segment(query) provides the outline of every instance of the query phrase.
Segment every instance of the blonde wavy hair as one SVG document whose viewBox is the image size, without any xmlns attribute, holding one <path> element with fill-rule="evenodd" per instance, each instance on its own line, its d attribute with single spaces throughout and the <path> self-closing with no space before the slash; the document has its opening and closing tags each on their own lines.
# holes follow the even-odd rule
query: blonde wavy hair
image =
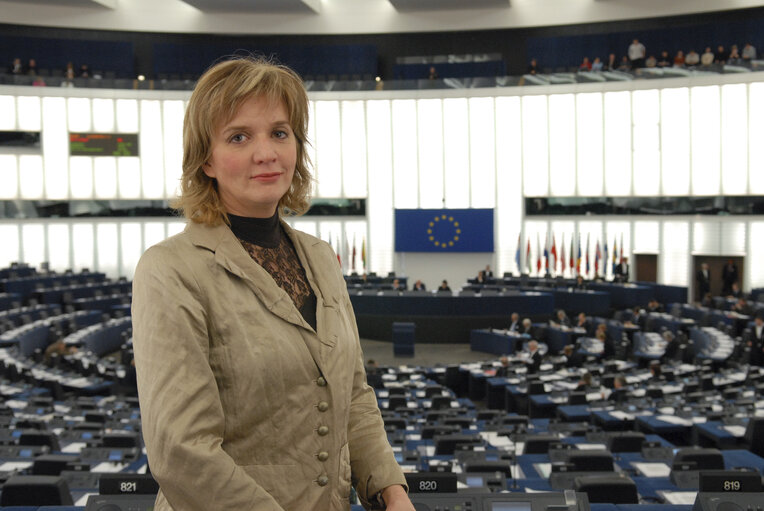
<svg viewBox="0 0 764 511">
<path fill-rule="evenodd" d="M 303 214 L 309 207 L 312 178 L 309 168 L 310 162 L 306 151 L 309 107 L 307 93 L 299 76 L 291 69 L 262 58 L 249 56 L 233 58 L 213 65 L 201 76 L 192 94 L 185 114 L 183 130 L 183 158 L 179 197 L 172 202 L 171 206 L 193 222 L 214 225 L 229 221 L 218 192 L 216 180 L 207 176 L 202 167 L 212 156 L 212 138 L 218 128 L 233 117 L 241 105 L 250 98 L 260 96 L 283 103 L 289 118 L 289 122 L 297 142 L 297 158 L 295 170 L 290 188 L 280 200 L 278 209 L 281 214 Z"/>
</svg>

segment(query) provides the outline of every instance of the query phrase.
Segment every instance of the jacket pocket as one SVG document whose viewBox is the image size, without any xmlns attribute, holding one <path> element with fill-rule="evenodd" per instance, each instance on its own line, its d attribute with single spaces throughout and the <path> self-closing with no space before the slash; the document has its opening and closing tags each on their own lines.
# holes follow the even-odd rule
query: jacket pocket
<svg viewBox="0 0 764 511">
<path fill-rule="evenodd" d="M 338 492 L 341 498 L 349 498 L 351 487 L 351 470 L 349 448 L 347 443 L 345 443 L 340 450 L 338 484 Z"/>
</svg>

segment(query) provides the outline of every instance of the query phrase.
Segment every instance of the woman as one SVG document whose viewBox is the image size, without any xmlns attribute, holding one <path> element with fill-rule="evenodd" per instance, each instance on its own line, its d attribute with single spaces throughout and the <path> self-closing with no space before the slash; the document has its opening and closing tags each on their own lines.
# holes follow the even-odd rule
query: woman
<svg viewBox="0 0 764 511">
<path fill-rule="evenodd" d="M 327 243 L 290 228 L 281 218 L 286 208 L 299 214 L 307 210 L 311 179 L 305 150 L 309 103 L 300 78 L 288 69 L 259 60 L 237 59 L 216 64 L 200 78 L 189 102 L 184 123 L 184 151 L 180 198 L 175 205 L 189 221 L 185 231 L 147 250 L 136 269 L 133 291 L 134 345 L 145 442 L 152 473 L 160 485 L 156 510 L 348 510 L 352 473 L 359 496 L 366 507 L 413 511 L 405 489 L 405 480 L 388 443 L 372 388 L 368 387 L 353 313 L 335 255 Z"/>
</svg>

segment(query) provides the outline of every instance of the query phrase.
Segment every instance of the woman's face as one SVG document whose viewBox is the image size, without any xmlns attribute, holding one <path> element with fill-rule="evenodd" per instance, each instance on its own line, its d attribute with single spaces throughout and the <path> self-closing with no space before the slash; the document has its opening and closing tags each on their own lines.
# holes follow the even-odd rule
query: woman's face
<svg viewBox="0 0 764 511">
<path fill-rule="evenodd" d="M 227 212 L 239 216 L 267 218 L 273 215 L 280 200 L 289 189 L 294 174 L 297 157 L 297 144 L 283 101 L 271 102 L 259 95 L 245 101 L 231 119 L 222 125 L 214 132 L 212 142 L 212 156 L 204 166 L 205 175 L 217 180 L 219 194 L 223 205 Z"/>
</svg>

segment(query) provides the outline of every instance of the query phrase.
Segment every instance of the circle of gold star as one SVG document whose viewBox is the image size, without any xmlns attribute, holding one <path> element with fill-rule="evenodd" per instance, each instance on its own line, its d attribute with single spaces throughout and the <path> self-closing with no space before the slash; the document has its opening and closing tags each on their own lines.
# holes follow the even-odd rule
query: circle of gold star
<svg viewBox="0 0 764 511">
<path fill-rule="evenodd" d="M 449 216 L 445 214 L 441 214 L 434 217 L 428 224 L 427 230 L 428 240 L 436 247 L 446 249 L 454 246 L 459 241 L 461 233 L 461 228 L 459 222 L 454 220 L 453 216 Z"/>
</svg>

